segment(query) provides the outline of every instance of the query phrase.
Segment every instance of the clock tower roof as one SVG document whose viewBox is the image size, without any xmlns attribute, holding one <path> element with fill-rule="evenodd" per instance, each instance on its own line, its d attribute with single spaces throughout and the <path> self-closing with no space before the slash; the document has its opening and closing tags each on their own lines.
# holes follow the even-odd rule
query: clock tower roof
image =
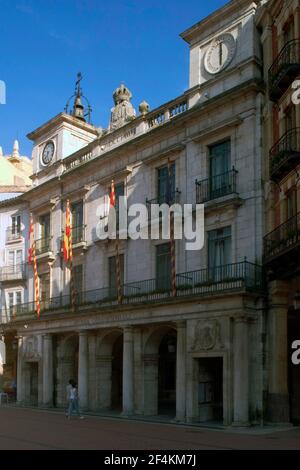
<svg viewBox="0 0 300 470">
<path fill-rule="evenodd" d="M 66 123 L 93 134 L 97 137 L 98 135 L 98 131 L 96 127 L 90 124 L 71 115 L 64 112 L 62 112 L 57 115 L 39 127 L 35 130 L 27 134 L 27 138 L 32 141 L 35 141 L 47 134 L 56 129 L 63 124 Z"/>
</svg>

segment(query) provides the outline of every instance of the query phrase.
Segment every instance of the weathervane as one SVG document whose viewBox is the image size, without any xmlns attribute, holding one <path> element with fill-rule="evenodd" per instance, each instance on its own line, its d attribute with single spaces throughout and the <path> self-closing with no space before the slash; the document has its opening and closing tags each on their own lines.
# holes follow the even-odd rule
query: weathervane
<svg viewBox="0 0 300 470">
<path fill-rule="evenodd" d="M 82 74 L 78 71 L 77 78 L 75 85 L 75 91 L 73 95 L 69 98 L 65 107 L 64 111 L 69 114 L 85 122 L 87 117 L 87 121 L 90 125 L 91 121 L 91 115 L 92 109 L 88 100 L 82 93 L 81 82 L 83 78 Z M 69 113 L 69 108 L 70 102 L 74 97 L 74 102 L 72 110 L 71 109 Z M 85 107 L 82 103 L 82 98 L 85 102 Z"/>
</svg>

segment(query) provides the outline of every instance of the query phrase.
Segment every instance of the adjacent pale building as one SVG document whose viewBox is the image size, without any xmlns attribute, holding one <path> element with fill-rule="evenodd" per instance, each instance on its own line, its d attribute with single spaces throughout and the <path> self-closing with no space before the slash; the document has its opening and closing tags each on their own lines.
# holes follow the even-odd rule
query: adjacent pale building
<svg viewBox="0 0 300 470">
<path fill-rule="evenodd" d="M 18 141 L 16 140 L 13 145 L 12 153 L 4 156 L 0 146 L 0 259 L 0 286 L 1 290 L 0 303 L 0 307 L 4 315 L 3 322 L 6 318 L 4 313 L 15 305 L 21 304 L 27 300 L 27 292 L 25 258 L 25 235 L 27 228 L 28 216 L 27 218 L 28 205 L 17 197 L 31 188 L 32 184 L 30 177 L 32 173 L 32 166 L 31 161 L 28 157 L 20 155 Z M 6 358 L 4 342 L 0 339 L 0 386 L 5 388 L 10 387 L 12 377 L 16 375 L 16 364 L 9 359 L 10 355 Z M 3 375 L 3 364 L 6 363 L 5 375 Z"/>
</svg>

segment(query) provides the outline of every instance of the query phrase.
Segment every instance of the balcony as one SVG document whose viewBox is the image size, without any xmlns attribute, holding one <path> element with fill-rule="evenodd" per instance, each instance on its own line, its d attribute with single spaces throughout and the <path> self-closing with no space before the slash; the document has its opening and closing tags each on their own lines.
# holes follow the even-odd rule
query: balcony
<svg viewBox="0 0 300 470">
<path fill-rule="evenodd" d="M 156 198 L 152 199 L 151 200 L 147 199 L 146 200 L 147 205 L 151 207 L 151 205 L 156 204 L 160 205 L 165 204 L 169 205 L 170 206 L 176 203 L 179 203 L 180 197 L 181 192 L 177 189 L 174 191 L 172 191 L 171 195 L 165 194 L 160 195 Z"/>
<path fill-rule="evenodd" d="M 300 272 L 299 256 L 300 254 L 300 213 L 299 213 L 264 237 L 264 264 L 268 269 L 270 278 L 277 279 L 284 279 L 294 275 Z"/>
<path fill-rule="evenodd" d="M 22 241 L 23 239 L 20 227 L 16 226 L 10 226 L 12 227 L 8 227 L 6 231 L 6 242 L 8 243 Z"/>
<path fill-rule="evenodd" d="M 86 250 L 87 248 L 86 233 L 86 228 L 85 224 L 80 226 L 74 227 L 72 229 L 72 247 L 74 251 L 77 250 Z M 63 254 L 64 240 L 64 236 L 62 236 L 60 240 L 61 246 L 61 251 Z"/>
<path fill-rule="evenodd" d="M 292 170 L 300 163 L 300 128 L 295 128 L 286 132 L 276 144 L 271 148 L 270 153 L 270 176 L 272 180 L 278 183 Z"/>
<path fill-rule="evenodd" d="M 172 302 L 187 298 L 200 298 L 231 293 L 243 293 L 247 292 L 262 295 L 264 286 L 263 279 L 262 267 L 258 265 L 243 261 L 243 262 L 212 268 L 176 274 L 176 285 L 177 289 L 176 298 L 172 297 L 170 279 L 150 279 L 124 284 L 122 288 L 123 296 L 123 305 L 142 305 L 164 302 Z M 87 310 L 100 310 L 110 308 L 123 308 L 118 306 L 116 289 L 107 287 L 100 289 L 78 293 L 76 296 L 75 314 Z M 69 295 L 52 298 L 41 302 L 41 320 L 49 315 L 64 312 L 69 314 L 73 312 Z M 16 313 L 11 320 L 23 320 L 26 316 L 29 320 L 36 318 L 35 311 L 35 302 L 15 306 Z M 7 314 L 3 312 L 2 317 L 8 318 Z"/>
<path fill-rule="evenodd" d="M 287 43 L 283 48 L 272 65 L 269 70 L 269 89 L 270 99 L 274 101 L 278 100 L 288 88 L 300 72 L 300 39 L 296 39 Z"/>
<path fill-rule="evenodd" d="M 21 281 L 26 279 L 27 273 L 27 267 L 25 263 L 22 263 L 22 264 L 10 266 L 5 266 L 1 268 L 0 269 L 0 282 L 5 283 L 3 282 Z"/>
<path fill-rule="evenodd" d="M 45 259 L 54 260 L 55 258 L 52 251 L 52 237 L 45 237 L 35 241 L 36 253 L 37 260 L 41 260 Z"/>
<path fill-rule="evenodd" d="M 226 196 L 233 194 L 237 194 L 236 191 L 236 177 L 238 172 L 233 168 L 233 169 L 222 174 L 200 181 L 196 181 L 196 203 L 200 204 Z"/>
</svg>

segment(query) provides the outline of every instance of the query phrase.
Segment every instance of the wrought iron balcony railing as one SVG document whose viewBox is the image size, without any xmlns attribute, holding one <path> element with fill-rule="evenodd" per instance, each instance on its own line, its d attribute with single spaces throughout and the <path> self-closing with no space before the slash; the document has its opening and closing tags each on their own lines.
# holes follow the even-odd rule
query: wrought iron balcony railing
<svg viewBox="0 0 300 470">
<path fill-rule="evenodd" d="M 19 240 L 22 238 L 22 234 L 21 227 L 17 226 L 10 226 L 12 227 L 8 227 L 6 231 L 6 240 L 7 242 Z"/>
<path fill-rule="evenodd" d="M 194 296 L 197 297 L 208 296 L 230 292 L 247 291 L 261 293 L 263 292 L 263 278 L 262 267 L 258 265 L 244 261 L 242 262 L 211 268 L 206 268 L 196 271 L 180 273 L 176 275 L 177 298 Z M 169 277 L 165 279 L 149 279 L 125 284 L 122 286 L 123 302 L 124 305 L 149 303 L 163 301 L 172 299 L 171 284 Z M 76 293 L 75 298 L 75 311 L 79 312 L 78 307 L 94 308 L 98 309 L 117 306 L 117 295 L 116 288 L 104 288 Z M 74 309 L 72 308 L 70 295 L 65 295 L 41 301 L 41 313 L 55 313 L 63 310 L 72 313 Z M 14 321 L 27 316 L 34 319 L 35 303 L 31 303 L 21 304 L 15 307 Z M 3 317 L 8 318 L 7 312 L 3 312 Z"/>
<path fill-rule="evenodd" d="M 161 205 L 163 204 L 172 205 L 176 203 L 179 203 L 180 197 L 181 192 L 177 189 L 174 191 L 172 191 L 170 195 L 166 193 L 160 195 L 156 198 L 150 200 L 146 198 L 146 203 L 151 206 L 151 205 L 156 204 Z"/>
<path fill-rule="evenodd" d="M 44 254 L 51 251 L 51 245 L 52 237 L 45 237 L 35 241 L 36 253 L 37 256 L 40 255 Z"/>
<path fill-rule="evenodd" d="M 210 177 L 210 178 L 200 181 L 196 181 L 196 203 L 200 204 L 225 196 L 236 193 L 236 183 L 237 171 L 233 166 L 232 170 L 231 170 L 219 175 Z"/>
<path fill-rule="evenodd" d="M 273 231 L 264 237 L 264 259 L 265 263 L 267 263 L 274 259 L 279 257 L 288 251 L 294 248 L 300 244 L 300 212 L 298 214 L 279 226 Z"/>
<path fill-rule="evenodd" d="M 0 282 L 7 282 L 17 280 L 23 280 L 26 278 L 27 272 L 27 267 L 26 263 L 21 263 L 21 264 L 9 266 L 5 266 L 0 268 Z"/>
<path fill-rule="evenodd" d="M 282 49 L 279 53 L 276 59 L 272 65 L 269 70 L 269 90 L 271 99 L 276 100 L 282 95 L 293 81 L 300 71 L 300 39 L 295 39 L 288 42 Z"/>
<path fill-rule="evenodd" d="M 270 150 L 270 175 L 273 180 L 278 182 L 292 170 L 296 165 L 300 163 L 300 128 L 295 128 L 286 132 L 279 140 Z"/>
<path fill-rule="evenodd" d="M 77 226 L 72 228 L 72 241 L 73 245 L 74 245 L 85 242 L 86 241 L 85 236 L 85 225 L 80 225 L 82 226 Z"/>
</svg>

